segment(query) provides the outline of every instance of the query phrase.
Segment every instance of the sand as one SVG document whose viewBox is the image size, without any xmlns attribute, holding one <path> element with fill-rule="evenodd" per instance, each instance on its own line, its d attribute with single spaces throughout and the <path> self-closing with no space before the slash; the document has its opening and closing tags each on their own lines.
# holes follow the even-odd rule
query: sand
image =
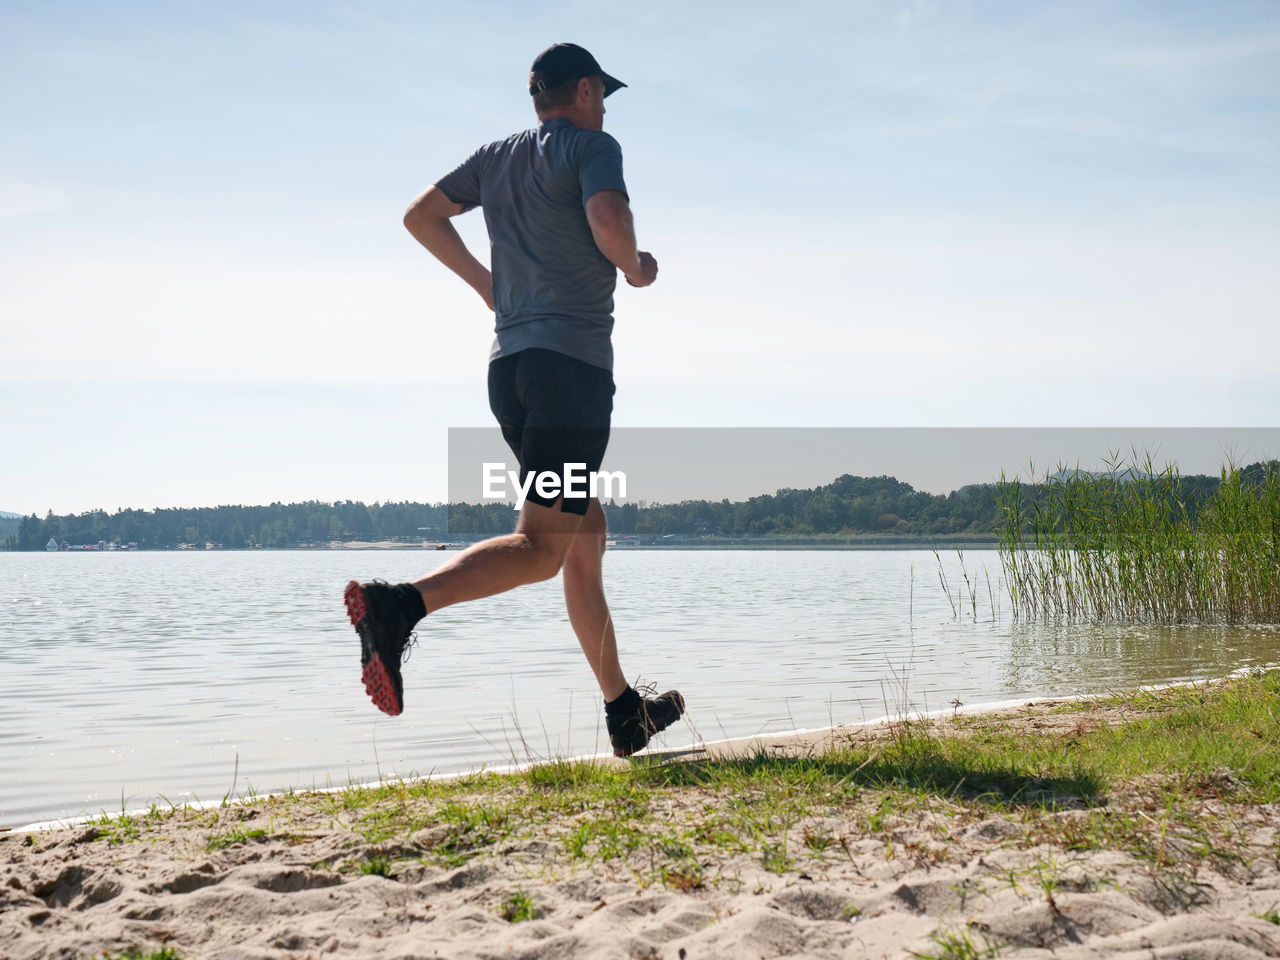
<svg viewBox="0 0 1280 960">
<path fill-rule="evenodd" d="M 1280 926 L 1259 916 L 1280 909 L 1280 808 L 1232 803 L 1202 788 L 1203 817 L 1223 826 L 1226 854 L 1206 856 L 1185 837 L 1159 835 L 1154 784 L 1140 781 L 1113 790 L 1107 806 L 1127 812 L 1137 826 L 1148 820 L 1163 857 L 1160 865 L 1118 849 L 1073 850 L 1034 838 L 1053 835 L 1010 814 L 984 816 L 980 805 L 953 806 L 944 800 L 895 815 L 873 832 L 862 815 L 821 812 L 791 826 L 785 841 L 791 861 L 781 873 L 768 869 L 757 852 L 704 856 L 701 883 L 670 873 L 664 881 L 644 867 L 657 853 L 638 849 L 627 858 L 587 861 L 567 856 L 565 840 L 581 817 L 541 822 L 516 841 L 453 867 L 432 861 L 443 826 L 370 845 L 357 828 L 363 811 L 314 795 L 181 812 L 157 820 L 121 843 L 119 823 L 0 834 L 0 958 L 85 958 L 168 946 L 183 958 L 429 957 L 606 958 L 911 957 L 1085 958 L 1244 960 L 1280 956 Z M 727 743 L 707 748 L 713 754 L 732 755 L 759 750 L 801 753 L 838 742 L 884 736 L 876 729 L 839 728 L 822 734 Z M 1086 722 L 1043 701 L 1001 714 L 1009 727 L 1073 735 Z M 689 788 L 665 798 L 674 819 L 720 800 Z M 503 917 L 504 906 L 516 892 L 527 896 L 537 916 L 517 923 Z M 351 866 L 378 855 L 393 862 L 391 876 L 365 875 Z M 1070 809 L 1047 815 L 1066 828 L 1089 811 Z M 818 851 L 802 839 L 814 835 L 831 841 Z M 210 850 L 211 836 L 238 841 Z"/>
</svg>

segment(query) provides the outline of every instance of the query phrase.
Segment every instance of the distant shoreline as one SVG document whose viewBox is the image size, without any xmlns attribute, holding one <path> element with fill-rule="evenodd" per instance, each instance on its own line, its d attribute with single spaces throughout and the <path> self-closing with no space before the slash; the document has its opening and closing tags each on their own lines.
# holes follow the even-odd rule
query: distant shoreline
<svg viewBox="0 0 1280 960">
<path fill-rule="evenodd" d="M 847 538 L 773 537 L 750 540 L 739 538 L 687 538 L 639 542 L 610 540 L 607 547 L 612 552 L 649 551 L 731 551 L 790 550 L 857 551 L 998 549 L 999 541 L 996 537 L 954 538 L 897 537 L 851 537 Z M 462 550 L 485 537 L 476 537 L 464 540 L 440 542 L 362 541 L 339 541 L 281 546 L 238 547 L 181 545 L 175 548 L 142 548 L 105 550 L 79 545 L 60 551 L 5 550 L 0 546 L 0 553 L 195 553 L 320 552 L 337 550 L 348 551 L 404 551 L 445 552 Z"/>
</svg>

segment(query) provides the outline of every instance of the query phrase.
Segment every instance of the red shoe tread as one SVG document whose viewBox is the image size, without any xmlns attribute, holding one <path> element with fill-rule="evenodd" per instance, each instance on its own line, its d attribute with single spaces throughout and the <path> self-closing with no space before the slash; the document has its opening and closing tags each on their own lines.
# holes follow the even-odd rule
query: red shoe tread
<svg viewBox="0 0 1280 960">
<path fill-rule="evenodd" d="M 353 627 L 358 627 L 359 622 L 365 615 L 366 609 L 363 591 L 357 581 L 351 580 L 344 591 L 344 599 L 349 618 Z"/>
<path fill-rule="evenodd" d="M 362 677 L 366 692 L 377 707 L 389 716 L 397 716 L 403 711 L 396 699 L 391 678 L 380 656 L 375 653 L 363 670 Z"/>
<path fill-rule="evenodd" d="M 402 709 L 395 696 L 393 683 L 387 669 L 380 656 L 375 652 L 362 670 L 362 679 L 365 689 L 375 706 L 390 716 L 399 716 Z M 363 591 L 358 582 L 353 580 L 349 582 L 344 592 L 344 599 L 349 618 L 353 626 L 359 629 L 359 624 L 367 612 Z"/>
</svg>

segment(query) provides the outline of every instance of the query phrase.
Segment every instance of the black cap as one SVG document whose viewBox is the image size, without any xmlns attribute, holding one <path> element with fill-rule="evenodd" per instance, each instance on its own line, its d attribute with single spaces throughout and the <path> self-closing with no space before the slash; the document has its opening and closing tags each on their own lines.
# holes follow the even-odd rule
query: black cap
<svg viewBox="0 0 1280 960">
<path fill-rule="evenodd" d="M 530 86 L 529 93 L 533 95 L 552 87 L 587 76 L 600 75 L 604 83 L 604 97 L 610 95 L 625 84 L 603 71 L 594 57 L 584 47 L 571 43 L 555 43 L 537 56 L 532 64 L 531 71 L 542 74 L 540 81 Z"/>
</svg>

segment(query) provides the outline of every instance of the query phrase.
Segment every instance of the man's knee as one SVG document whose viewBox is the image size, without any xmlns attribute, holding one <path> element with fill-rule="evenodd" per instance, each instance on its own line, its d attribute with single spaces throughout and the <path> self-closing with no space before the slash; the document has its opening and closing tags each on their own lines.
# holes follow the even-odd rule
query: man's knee
<svg viewBox="0 0 1280 960">
<path fill-rule="evenodd" d="M 533 582 L 552 579 L 557 575 L 564 564 L 571 549 L 565 542 L 571 535 L 548 534 L 536 535 L 526 535 L 529 542 L 528 567 L 530 577 Z"/>
<path fill-rule="evenodd" d="M 564 512 L 557 507 L 548 507 L 526 501 L 517 528 L 517 533 L 525 538 L 527 549 L 527 572 L 530 582 L 551 579 L 558 574 L 572 545 L 582 520 L 575 515 Z"/>
<path fill-rule="evenodd" d="M 564 561 L 564 567 L 572 567 L 575 571 L 580 570 L 590 572 L 599 568 L 606 546 L 604 533 L 578 533 Z"/>
</svg>

